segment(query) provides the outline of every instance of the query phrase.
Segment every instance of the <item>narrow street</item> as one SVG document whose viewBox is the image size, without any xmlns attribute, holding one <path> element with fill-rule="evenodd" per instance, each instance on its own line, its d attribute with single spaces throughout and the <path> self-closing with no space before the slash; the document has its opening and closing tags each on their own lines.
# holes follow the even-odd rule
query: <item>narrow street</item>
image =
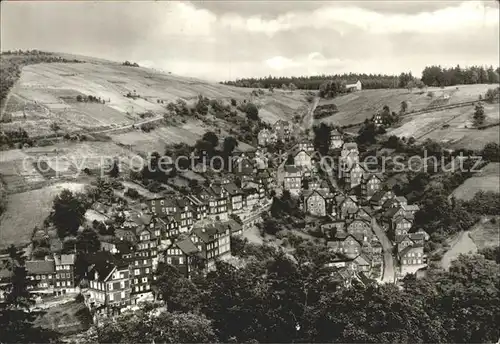
<svg viewBox="0 0 500 344">
<path fill-rule="evenodd" d="M 375 234 L 379 240 L 382 246 L 383 250 L 383 273 L 381 279 L 383 283 L 395 283 L 396 270 L 395 269 L 394 259 L 392 255 L 392 244 L 387 236 L 385 232 L 380 226 L 375 219 L 372 219 L 372 227 Z"/>
</svg>

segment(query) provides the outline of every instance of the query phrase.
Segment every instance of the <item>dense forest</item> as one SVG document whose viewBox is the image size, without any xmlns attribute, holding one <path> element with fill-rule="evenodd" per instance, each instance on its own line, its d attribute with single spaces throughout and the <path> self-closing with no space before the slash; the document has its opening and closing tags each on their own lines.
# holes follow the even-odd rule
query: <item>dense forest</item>
<svg viewBox="0 0 500 344">
<path fill-rule="evenodd" d="M 327 75 L 290 77 L 278 77 L 270 76 L 262 78 L 249 78 L 239 79 L 235 81 L 228 81 L 220 82 L 223 84 L 241 87 L 264 88 L 288 88 L 291 83 L 300 89 L 313 90 L 318 90 L 324 82 L 332 80 L 345 82 L 346 84 L 355 83 L 359 80 L 362 82 L 364 89 L 394 88 L 398 87 L 399 80 L 398 76 L 375 74 L 358 74 L 351 73 L 347 74 Z"/>
<path fill-rule="evenodd" d="M 479 66 L 473 66 L 462 68 L 458 65 L 456 67 L 448 68 L 444 68 L 440 66 L 429 66 L 424 69 L 422 73 L 422 81 L 428 86 L 450 86 L 464 84 L 474 84 L 497 83 L 499 82 L 500 67 L 495 70 L 492 66 L 487 67 Z"/>
<path fill-rule="evenodd" d="M 394 75 L 370 74 L 357 74 L 353 73 L 345 74 L 290 77 L 280 77 L 270 76 L 262 78 L 245 78 L 234 81 L 227 81 L 221 82 L 222 84 L 240 87 L 263 88 L 278 88 L 289 89 L 291 84 L 300 89 L 311 90 L 319 90 L 322 84 L 328 81 L 342 82 L 348 84 L 360 80 L 364 89 L 406 88 L 411 80 L 414 84 L 411 87 L 419 87 L 420 84 L 430 86 L 449 86 L 461 84 L 499 83 L 499 68 L 495 69 L 492 67 L 474 66 L 463 68 L 458 66 L 451 68 L 444 68 L 440 66 L 427 66 L 423 71 L 421 80 L 413 78 L 410 73 L 402 73 L 398 76 Z"/>
</svg>

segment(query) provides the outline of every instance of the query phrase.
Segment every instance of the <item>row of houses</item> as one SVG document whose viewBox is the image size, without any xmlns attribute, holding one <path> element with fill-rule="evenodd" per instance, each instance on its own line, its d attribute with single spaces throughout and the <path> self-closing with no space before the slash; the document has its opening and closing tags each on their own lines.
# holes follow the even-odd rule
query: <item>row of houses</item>
<svg viewBox="0 0 500 344">
<path fill-rule="evenodd" d="M 257 140 L 259 146 L 264 147 L 269 145 L 274 144 L 279 141 L 285 142 L 290 140 L 292 133 L 293 127 L 291 123 L 283 120 L 279 120 L 273 124 L 272 129 L 262 129 L 258 134 Z"/>
<path fill-rule="evenodd" d="M 410 233 L 414 220 L 415 213 L 420 209 L 417 205 L 409 204 L 405 197 L 395 195 L 393 191 L 385 188 L 383 174 L 359 161 L 359 152 L 356 143 L 351 142 L 343 143 L 338 156 L 339 161 L 337 177 L 334 181 L 324 174 L 317 173 L 313 158 L 315 149 L 306 141 L 299 144 L 293 152 L 293 165 L 284 165 L 283 189 L 289 190 L 291 194 L 299 198 L 301 208 L 306 214 L 323 219 L 322 230 L 327 230 L 330 249 L 337 253 L 341 253 L 353 261 L 358 256 L 363 255 L 362 260 L 370 263 L 377 262 L 382 254 L 381 247 L 373 231 L 373 221 L 378 221 L 394 245 L 395 254 L 400 264 L 402 274 L 425 266 L 425 258 L 423 247 L 428 235 L 422 232 Z"/>
</svg>

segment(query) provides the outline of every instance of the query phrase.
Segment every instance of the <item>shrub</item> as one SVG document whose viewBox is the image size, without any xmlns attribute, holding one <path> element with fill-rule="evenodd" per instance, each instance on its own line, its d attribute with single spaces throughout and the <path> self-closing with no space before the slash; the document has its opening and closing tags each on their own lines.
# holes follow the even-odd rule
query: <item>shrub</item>
<svg viewBox="0 0 500 344">
<path fill-rule="evenodd" d="M 233 106 L 237 106 L 237 102 L 233 97 L 231 100 L 231 105 Z"/>
<path fill-rule="evenodd" d="M 125 196 L 127 196 L 133 199 L 137 199 L 140 198 L 140 194 L 139 193 L 136 189 L 132 188 L 128 188 L 125 193 Z"/>
</svg>

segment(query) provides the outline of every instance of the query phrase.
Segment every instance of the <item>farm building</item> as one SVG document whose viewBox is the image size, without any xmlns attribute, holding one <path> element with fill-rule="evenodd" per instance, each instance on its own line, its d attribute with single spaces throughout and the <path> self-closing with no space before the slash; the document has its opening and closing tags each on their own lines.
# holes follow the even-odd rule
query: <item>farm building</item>
<svg viewBox="0 0 500 344">
<path fill-rule="evenodd" d="M 362 90 L 362 84 L 359 80 L 355 83 L 351 84 L 347 84 L 346 86 L 346 90 L 349 91 L 358 91 Z"/>
</svg>

